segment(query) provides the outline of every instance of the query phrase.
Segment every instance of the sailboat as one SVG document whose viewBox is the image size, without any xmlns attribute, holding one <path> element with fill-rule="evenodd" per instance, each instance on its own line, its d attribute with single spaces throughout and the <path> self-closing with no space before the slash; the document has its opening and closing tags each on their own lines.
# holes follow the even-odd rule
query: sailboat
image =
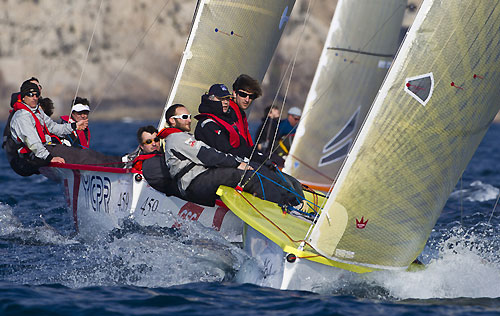
<svg viewBox="0 0 500 316">
<path fill-rule="evenodd" d="M 294 0 L 271 1 L 263 0 L 198 0 L 189 37 L 164 111 L 174 103 L 184 103 L 192 113 L 196 113 L 201 96 L 214 83 L 232 83 L 240 73 L 246 73 L 258 80 L 262 81 L 294 5 Z M 42 174 L 52 179 L 63 182 L 70 212 L 73 217 L 75 228 L 83 238 L 92 238 L 113 229 L 121 227 L 125 220 L 132 220 L 141 225 L 157 225 L 163 227 L 171 227 L 179 224 L 180 218 L 195 220 L 208 227 L 214 228 L 230 241 L 240 241 L 243 227 L 242 221 L 229 211 L 220 200 L 215 207 L 208 207 L 189 202 L 173 196 L 168 196 L 153 189 L 138 170 L 82 165 L 60 164 L 52 164 L 41 170 Z M 159 121 L 159 128 L 164 126 L 164 114 Z"/>
<path fill-rule="evenodd" d="M 499 109 L 500 57 L 500 1 L 424 0 L 419 11 L 349 152 L 334 187 L 316 220 L 308 221 L 283 214 L 272 205 L 230 188 L 220 188 L 219 193 L 226 205 L 246 223 L 244 245 L 246 250 L 265 265 L 270 275 L 269 285 L 277 288 L 311 290 L 320 282 L 332 283 L 334 275 L 340 271 L 364 273 L 380 270 L 405 271 L 422 251 L 445 203 Z"/>
<path fill-rule="evenodd" d="M 327 192 L 334 180 L 352 144 L 390 66 L 398 47 L 398 43 L 403 17 L 407 4 L 407 0 L 357 1 L 341 1 L 337 5 L 311 87 L 306 100 L 302 117 L 285 163 L 284 171 L 298 179 L 303 183 L 314 189 Z"/>
</svg>

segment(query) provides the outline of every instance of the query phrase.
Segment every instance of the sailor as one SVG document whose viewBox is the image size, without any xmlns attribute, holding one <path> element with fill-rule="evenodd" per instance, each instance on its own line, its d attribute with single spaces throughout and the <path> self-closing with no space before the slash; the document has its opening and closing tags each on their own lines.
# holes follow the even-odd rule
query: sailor
<svg viewBox="0 0 500 316">
<path fill-rule="evenodd" d="M 235 111 L 239 111 L 235 105 L 233 109 L 230 106 L 230 100 L 231 94 L 224 84 L 215 84 L 210 87 L 209 92 L 201 96 L 201 103 L 199 107 L 200 114 L 195 117 L 198 121 L 194 134 L 197 139 L 214 148 L 225 153 L 228 153 L 243 158 L 251 156 L 253 146 L 248 146 L 247 137 L 240 133 L 240 129 L 235 118 L 236 118 Z"/>
<path fill-rule="evenodd" d="M 261 125 L 258 130 L 257 137 L 259 137 L 258 142 L 257 149 L 265 153 L 269 153 L 272 145 L 275 134 L 277 128 L 280 115 L 280 110 L 277 105 L 267 106 L 265 110 Z"/>
<path fill-rule="evenodd" d="M 76 97 L 72 104 L 71 112 L 71 116 L 61 116 L 61 123 L 73 123 L 78 122 L 84 120 L 88 120 L 90 111 L 90 103 L 88 99 L 79 97 Z M 89 148 L 90 138 L 90 132 L 88 126 L 86 129 L 74 131 L 64 136 L 62 143 L 68 146 L 73 146 L 79 148 Z"/>
<path fill-rule="evenodd" d="M 46 114 L 50 117 L 54 112 L 54 107 L 53 102 L 50 98 L 44 97 L 43 98 L 41 94 L 38 99 L 38 103 L 43 110 L 45 114 Z M 20 92 L 14 92 L 16 93 L 12 93 L 11 97 L 10 106 L 13 107 L 13 106 L 17 101 L 19 97 Z M 37 85 L 40 91 L 40 94 L 42 93 L 42 86 L 39 82 L 39 80 L 35 77 L 30 77 L 32 78 L 25 80 L 34 83 Z M 7 126 L 9 125 L 10 121 L 9 119 L 8 122 Z"/>
<path fill-rule="evenodd" d="M 255 152 L 253 148 L 248 142 L 251 138 L 248 133 L 248 127 L 245 127 L 246 132 L 240 134 L 241 126 L 238 122 L 236 113 L 240 111 L 237 105 L 233 101 L 233 107 L 230 106 L 231 100 L 231 94 L 224 84 L 215 84 L 210 87 L 209 92 L 201 96 L 201 103 L 199 107 L 200 114 L 195 117 L 198 121 L 194 134 L 196 139 L 203 141 L 206 144 L 222 152 L 227 153 L 243 158 L 247 158 L 259 163 L 264 163 L 267 157 L 257 150 Z"/>
<path fill-rule="evenodd" d="M 42 97 L 41 95 L 42 89 L 42 87 L 40 83 L 39 82 L 38 78 L 34 77 L 32 77 L 24 81 L 33 83 L 37 85 L 40 92 L 39 100 L 39 102 Z M 11 94 L 11 98 L 10 105 L 12 108 L 14 105 L 18 100 L 20 95 L 20 92 L 15 92 Z"/>
<path fill-rule="evenodd" d="M 286 156 L 288 153 L 296 131 L 297 126 L 302 116 L 302 112 L 300 108 L 296 107 L 291 107 L 288 111 L 287 118 L 280 121 L 276 138 L 279 142 L 276 153 L 281 156 Z"/>
<path fill-rule="evenodd" d="M 171 195 L 180 196 L 176 182 L 171 178 L 165 159 L 165 155 L 160 145 L 160 141 L 157 130 L 154 126 L 148 125 L 139 128 L 137 132 L 137 139 L 139 143 L 139 149 L 138 154 L 133 161 L 132 168 L 138 171 L 142 171 L 143 176 L 151 187 L 167 195 Z"/>
<path fill-rule="evenodd" d="M 45 114 L 50 117 L 53 115 L 54 111 L 54 106 L 53 102 L 50 98 L 46 97 L 40 97 L 39 100 L 39 105 L 42 109 Z"/>
<path fill-rule="evenodd" d="M 88 124 L 88 120 L 83 120 L 79 122 L 62 124 L 57 124 L 52 120 L 39 108 L 38 101 L 40 94 L 39 87 L 34 83 L 26 81 L 21 86 L 18 100 L 13 107 L 14 114 L 10 123 L 8 133 L 9 134 L 4 144 L 10 164 L 14 171 L 23 176 L 27 176 L 39 173 L 38 169 L 51 163 L 99 164 L 114 163 L 121 160 L 121 157 L 108 156 L 89 150 L 84 153 L 75 148 L 53 143 L 52 138 L 56 139 L 75 130 L 84 130 Z"/>
<path fill-rule="evenodd" d="M 188 110 L 181 104 L 174 104 L 166 112 L 165 117 L 169 127 L 160 131 L 160 138 L 166 137 L 165 142 L 165 155 L 170 174 L 175 180 L 184 199 L 204 205 L 215 205 L 217 187 L 221 185 L 236 187 L 245 173 L 242 183 L 247 183 L 242 189 L 260 197 L 279 204 L 290 204 L 295 205 L 304 198 L 296 198 L 295 194 L 266 179 L 258 180 L 261 175 L 278 183 L 281 181 L 269 169 L 263 168 L 253 177 L 253 168 L 240 158 L 219 151 L 209 146 L 202 141 L 195 139 L 193 135 L 189 133 L 191 129 L 191 116 Z"/>
<path fill-rule="evenodd" d="M 248 124 L 245 111 L 249 108 L 253 101 L 262 95 L 262 91 L 259 82 L 248 75 L 242 73 L 234 82 L 232 86 L 233 90 L 233 100 L 230 101 L 230 106 L 234 111 L 233 116 L 239 131 L 239 132 L 245 140 L 247 146 L 251 147 L 254 145 L 249 131 Z"/>
</svg>

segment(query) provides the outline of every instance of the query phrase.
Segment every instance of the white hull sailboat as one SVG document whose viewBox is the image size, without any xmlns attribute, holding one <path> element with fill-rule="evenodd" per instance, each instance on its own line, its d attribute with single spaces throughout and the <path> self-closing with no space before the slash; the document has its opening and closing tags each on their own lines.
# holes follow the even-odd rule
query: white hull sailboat
<svg viewBox="0 0 500 316">
<path fill-rule="evenodd" d="M 198 0 L 190 34 L 168 99 L 164 111 L 174 103 L 183 103 L 192 113 L 196 113 L 201 97 L 213 83 L 232 83 L 238 75 L 245 73 L 260 81 L 263 79 L 296 0 L 271 1 L 263 0 L 220 0 L 216 1 Z M 196 220 L 205 226 L 214 228 L 231 241 L 241 241 L 243 224 L 222 202 L 213 207 L 208 207 L 185 201 L 176 197 L 168 196 L 153 189 L 143 177 L 141 173 L 132 169 L 123 169 L 80 165 L 52 164 L 41 172 L 51 179 L 63 181 L 70 212 L 74 220 L 75 227 L 81 235 L 91 237 L 116 228 L 120 228 L 124 220 L 131 219 L 142 225 L 157 225 L 163 227 L 176 226 L 181 218 Z M 160 119 L 159 128 L 164 127 L 164 114 Z"/>
<path fill-rule="evenodd" d="M 265 260 L 266 271 L 270 271 L 271 286 L 283 289 L 313 290 L 321 282 L 332 283 L 331 275 L 345 271 L 363 273 L 379 270 L 405 271 L 421 252 L 448 198 L 499 109 L 500 64 L 498 59 L 500 48 L 500 1 L 425 0 L 399 51 L 393 64 L 342 167 L 334 187 L 316 220 L 308 221 L 288 215 L 282 215 L 276 208 L 249 195 L 229 188 L 219 188 L 219 193 L 226 205 L 250 227 L 246 231 L 244 245 L 256 258 Z"/>
<path fill-rule="evenodd" d="M 73 220 L 75 229 L 83 239 L 91 239 L 97 237 L 123 226 L 124 221 L 131 220 L 140 225 L 172 228 L 182 226 L 182 220 L 195 220 L 207 227 L 211 227 L 220 232 L 229 242 L 241 242 L 241 234 L 243 227 L 242 221 L 229 211 L 227 207 L 220 201 L 213 207 L 205 206 L 183 200 L 174 196 L 168 196 L 152 188 L 143 177 L 142 173 L 132 169 L 126 169 L 64 164 L 62 165 L 45 168 L 41 171 L 46 177 L 58 181 L 62 179 L 69 211 Z"/>
</svg>

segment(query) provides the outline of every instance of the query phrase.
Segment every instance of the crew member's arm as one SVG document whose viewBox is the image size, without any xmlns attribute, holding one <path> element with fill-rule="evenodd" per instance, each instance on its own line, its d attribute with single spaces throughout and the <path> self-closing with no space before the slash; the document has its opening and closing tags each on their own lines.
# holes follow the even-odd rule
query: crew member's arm
<svg viewBox="0 0 500 316">
<path fill-rule="evenodd" d="M 223 153 L 205 144 L 204 142 L 197 140 L 192 136 L 188 134 L 179 134 L 170 135 L 169 137 L 175 137 L 171 143 L 169 140 L 169 146 L 170 150 L 185 157 L 194 163 L 208 167 L 232 167 L 237 168 L 240 164 L 241 160 L 231 155 Z"/>
<path fill-rule="evenodd" d="M 54 134 L 58 136 L 63 136 L 71 133 L 75 130 L 84 130 L 88 125 L 88 118 L 87 120 L 83 120 L 75 123 L 64 123 L 60 124 L 55 122 L 48 116 L 44 113 L 41 113 L 42 117 L 42 119 L 45 123 L 49 131 Z"/>
<path fill-rule="evenodd" d="M 222 130 L 222 128 L 216 123 L 209 119 L 205 119 L 203 122 L 199 122 L 196 127 L 195 134 L 195 138 L 202 141 L 207 145 L 225 153 L 229 153 L 232 148 L 226 131 Z"/>
</svg>

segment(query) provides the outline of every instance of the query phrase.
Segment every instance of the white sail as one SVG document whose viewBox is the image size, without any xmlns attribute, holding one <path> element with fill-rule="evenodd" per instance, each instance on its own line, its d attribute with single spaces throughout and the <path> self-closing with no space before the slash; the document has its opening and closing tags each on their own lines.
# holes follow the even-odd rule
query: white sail
<svg viewBox="0 0 500 316">
<path fill-rule="evenodd" d="M 329 199 L 308 241 L 316 251 L 333 260 L 374 268 L 401 269 L 407 267 L 422 251 L 447 199 L 500 107 L 500 18 L 500 1 L 425 0 L 372 107 L 341 172 Z"/>
<path fill-rule="evenodd" d="M 406 0 L 339 0 L 330 27 L 329 32 L 305 105 L 302 118 L 285 164 L 285 171 L 312 187 L 326 192 L 335 178 L 374 99 L 397 50 L 402 21 L 406 6 Z"/>
<path fill-rule="evenodd" d="M 190 35 L 169 96 L 164 111 L 173 104 L 178 103 L 184 104 L 193 114 L 198 113 L 198 106 L 201 100 L 201 95 L 208 91 L 209 87 L 215 83 L 224 83 L 229 87 L 240 74 L 245 73 L 260 81 L 263 79 L 293 7 L 295 0 L 199 0 Z M 163 114 L 159 126 L 163 128 L 165 121 Z"/>
</svg>

